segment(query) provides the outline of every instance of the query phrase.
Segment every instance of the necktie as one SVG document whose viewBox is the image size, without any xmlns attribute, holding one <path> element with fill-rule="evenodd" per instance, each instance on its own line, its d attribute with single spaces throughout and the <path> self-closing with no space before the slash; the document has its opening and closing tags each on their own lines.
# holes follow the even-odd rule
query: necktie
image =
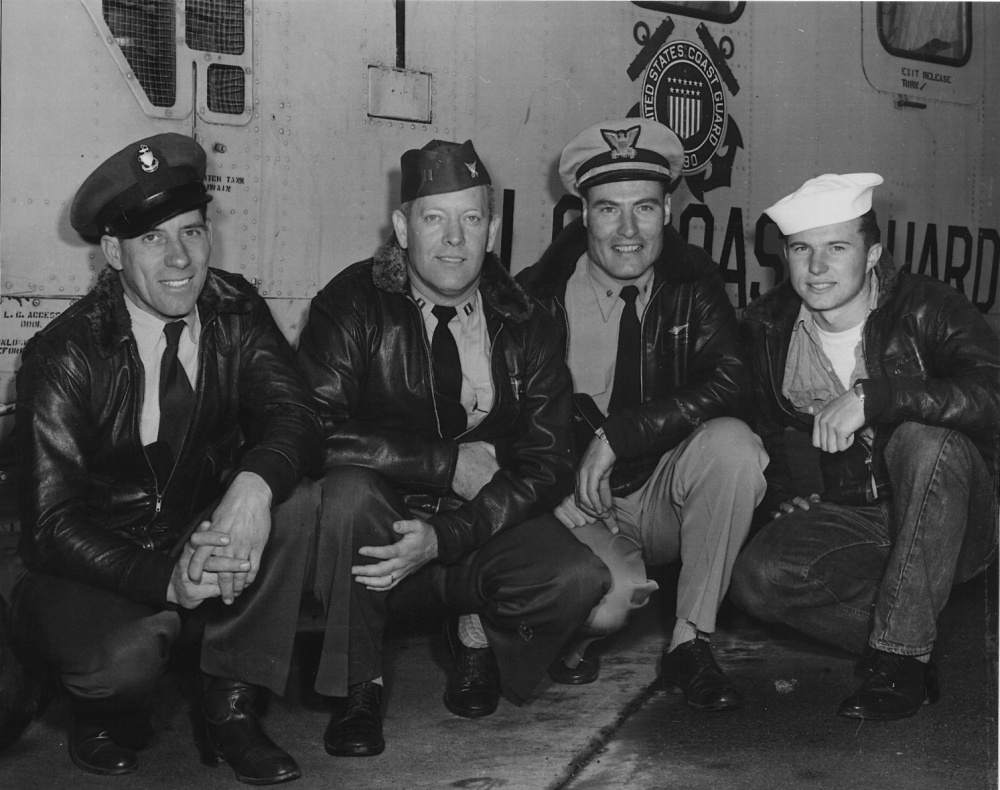
<svg viewBox="0 0 1000 790">
<path fill-rule="evenodd" d="M 167 443 L 175 459 L 179 452 L 194 405 L 195 397 L 187 375 L 177 356 L 179 339 L 184 325 L 184 321 L 176 321 L 164 325 L 164 332 L 167 343 L 161 362 L 159 391 L 160 401 L 160 419 L 158 439 Z"/>
<path fill-rule="evenodd" d="M 612 393 L 609 403 L 609 414 L 622 408 L 641 404 L 641 375 L 640 371 L 642 362 L 641 327 L 637 314 L 635 304 L 639 291 L 636 286 L 630 285 L 622 288 L 619 294 L 624 303 L 620 320 L 616 364 Z"/>
<path fill-rule="evenodd" d="M 456 307 L 436 305 L 432 308 L 432 312 L 438 320 L 432 339 L 431 346 L 435 387 L 438 403 L 438 412 L 443 432 L 446 437 L 453 437 L 463 432 L 467 424 L 467 414 L 461 402 L 462 371 L 456 342 L 448 325 L 457 312 Z"/>
</svg>

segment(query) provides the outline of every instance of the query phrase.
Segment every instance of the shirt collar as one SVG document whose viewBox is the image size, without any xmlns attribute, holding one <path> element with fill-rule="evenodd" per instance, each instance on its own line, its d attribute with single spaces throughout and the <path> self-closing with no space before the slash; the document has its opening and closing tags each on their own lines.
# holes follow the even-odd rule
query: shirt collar
<svg viewBox="0 0 1000 790">
<path fill-rule="evenodd" d="M 466 301 L 455 306 L 460 323 L 465 325 L 480 308 L 479 305 L 480 296 L 478 288 L 474 294 L 470 297 Z M 426 320 L 430 316 L 435 304 L 429 301 L 414 289 L 411 288 L 411 293 Z"/>
<path fill-rule="evenodd" d="M 164 326 L 167 322 L 142 309 L 126 294 L 124 299 L 132 324 L 132 332 L 140 351 L 141 356 L 152 351 L 163 335 Z M 199 344 L 201 327 L 197 307 L 191 313 L 177 320 L 183 320 L 188 329 L 191 342 L 195 345 Z"/>
<path fill-rule="evenodd" d="M 653 275 L 652 265 L 638 278 L 630 283 L 622 283 L 613 278 L 593 261 L 586 251 L 580 259 L 585 265 L 588 277 L 604 321 L 608 321 L 620 297 L 621 290 L 627 285 L 634 285 L 640 290 L 636 300 L 641 308 L 645 307 L 649 300 L 652 287 Z"/>
</svg>

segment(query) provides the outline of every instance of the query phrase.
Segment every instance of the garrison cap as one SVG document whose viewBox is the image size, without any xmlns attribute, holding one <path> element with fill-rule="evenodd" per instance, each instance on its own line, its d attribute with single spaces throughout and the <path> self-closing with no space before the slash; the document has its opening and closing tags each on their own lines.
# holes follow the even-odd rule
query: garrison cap
<svg viewBox="0 0 1000 790">
<path fill-rule="evenodd" d="M 642 118 L 627 118 L 598 123 L 580 132 L 563 150 L 559 167 L 560 177 L 565 187 L 570 193 L 580 196 L 587 188 L 600 184 L 618 181 L 649 180 L 672 182 L 682 174 L 684 151 L 681 141 L 668 127 L 654 120 Z"/>
<path fill-rule="evenodd" d="M 189 137 L 174 133 L 164 133 L 140 140 L 127 146 L 103 162 L 85 181 L 76 194 L 70 212 L 70 224 L 84 237 L 95 238 L 107 234 L 125 238 L 133 238 L 178 215 L 205 205 L 212 200 L 205 187 L 206 155 L 201 146 Z"/>
<path fill-rule="evenodd" d="M 799 189 L 783 198 L 764 211 L 778 226 L 782 234 L 786 236 L 813 228 L 840 223 L 862 216 L 871 209 L 873 188 L 884 181 L 880 175 L 872 173 L 856 173 L 843 175 L 826 174 L 807 180 Z"/>
<path fill-rule="evenodd" d="M 420 197 L 464 190 L 472 187 L 490 185 L 491 181 L 487 169 L 476 152 L 470 139 L 461 144 L 438 140 L 433 140 L 420 149 L 407 150 L 401 157 L 401 173 L 400 202 L 405 203 Z"/>
</svg>

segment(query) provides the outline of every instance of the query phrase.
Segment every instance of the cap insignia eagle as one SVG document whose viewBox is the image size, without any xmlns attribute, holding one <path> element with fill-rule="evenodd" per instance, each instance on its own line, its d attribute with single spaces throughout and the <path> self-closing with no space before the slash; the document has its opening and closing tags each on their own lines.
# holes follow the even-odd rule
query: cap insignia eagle
<svg viewBox="0 0 1000 790">
<path fill-rule="evenodd" d="M 622 131 L 616 130 L 608 130 L 602 129 L 601 134 L 611 149 L 611 153 L 612 159 L 634 159 L 636 155 L 635 145 L 640 133 L 640 127 L 636 126 Z"/>
<path fill-rule="evenodd" d="M 476 162 L 475 161 L 470 163 L 468 162 L 463 162 L 463 163 L 469 171 L 471 179 L 477 179 L 478 177 Z"/>
</svg>

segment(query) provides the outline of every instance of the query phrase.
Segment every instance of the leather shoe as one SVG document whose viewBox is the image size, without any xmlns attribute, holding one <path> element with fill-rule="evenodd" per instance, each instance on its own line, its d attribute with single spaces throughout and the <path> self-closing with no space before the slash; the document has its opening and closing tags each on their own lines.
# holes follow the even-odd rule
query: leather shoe
<svg viewBox="0 0 1000 790">
<path fill-rule="evenodd" d="M 878 651 L 873 649 L 864 655 L 859 659 L 854 668 L 854 675 L 859 678 L 864 679 L 870 678 L 873 674 L 878 655 Z"/>
<path fill-rule="evenodd" d="M 500 695 L 500 685 L 499 670 L 491 648 L 470 648 L 461 643 L 457 630 L 457 618 L 452 618 L 445 622 L 445 637 L 456 664 L 448 679 L 444 700 L 445 707 L 453 714 L 467 718 L 477 718 L 490 715 L 497 709 Z"/>
<path fill-rule="evenodd" d="M 548 673 L 553 682 L 568 685 L 583 685 L 591 683 L 598 679 L 600 671 L 600 663 L 597 657 L 582 657 L 576 667 L 570 668 L 564 663 L 564 659 L 561 655 L 549 666 Z"/>
<path fill-rule="evenodd" d="M 687 704 L 701 710 L 718 711 L 742 708 L 742 698 L 739 692 L 729 680 L 715 661 L 709 642 L 698 637 L 678 646 L 672 651 L 664 651 L 661 663 L 661 678 L 667 691 L 684 694 Z"/>
<path fill-rule="evenodd" d="M 383 735 L 381 710 L 382 686 L 373 682 L 364 682 L 348 687 L 348 697 L 334 709 L 324 735 L 324 746 L 328 754 L 335 756 L 354 757 L 374 756 L 383 753 L 385 746 Z"/>
<path fill-rule="evenodd" d="M 940 692 L 936 668 L 932 663 L 923 663 L 912 657 L 876 651 L 870 676 L 863 682 L 857 692 L 844 700 L 837 711 L 838 715 L 843 717 L 876 720 L 896 720 L 914 715 L 923 704 L 932 704 L 938 701 Z"/>
<path fill-rule="evenodd" d="M 76 766 L 87 772 L 102 775 L 120 775 L 134 772 L 138 766 L 136 751 L 116 743 L 112 736 L 114 726 L 112 722 L 102 720 L 75 709 L 70 733 L 68 746 L 71 759 Z"/>
<path fill-rule="evenodd" d="M 263 731 L 254 708 L 256 694 L 253 688 L 241 682 L 212 677 L 203 693 L 200 719 L 203 726 L 201 737 L 195 731 L 202 764 L 213 766 L 224 760 L 232 766 L 239 781 L 252 785 L 264 785 L 275 784 L 299 778 L 301 773 L 294 759 L 272 741 Z"/>
</svg>

